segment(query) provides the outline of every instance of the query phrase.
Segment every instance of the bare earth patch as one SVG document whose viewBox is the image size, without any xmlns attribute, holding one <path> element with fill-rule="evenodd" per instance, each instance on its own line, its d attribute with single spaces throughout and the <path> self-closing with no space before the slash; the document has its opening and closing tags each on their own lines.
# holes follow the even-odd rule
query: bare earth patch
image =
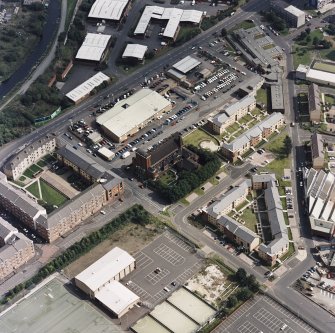
<svg viewBox="0 0 335 333">
<path fill-rule="evenodd" d="M 64 272 L 67 277 L 72 278 L 92 264 L 112 249 L 117 246 L 133 255 L 139 251 L 148 243 L 161 233 L 153 224 L 145 226 L 137 225 L 133 223 L 129 223 L 123 228 L 115 232 L 112 236 L 95 247 L 89 252 L 78 259 L 65 268 Z"/>
<path fill-rule="evenodd" d="M 211 265 L 194 277 L 187 282 L 187 288 L 203 297 L 206 301 L 216 307 L 216 301 L 220 296 L 226 289 L 225 283 L 226 281 L 226 277 L 222 271 L 221 271 L 217 265 Z"/>
<path fill-rule="evenodd" d="M 203 141 L 199 144 L 202 149 L 209 149 L 211 151 L 216 152 L 218 149 L 218 145 L 216 144 L 212 141 L 204 140 L 206 141 Z"/>
</svg>

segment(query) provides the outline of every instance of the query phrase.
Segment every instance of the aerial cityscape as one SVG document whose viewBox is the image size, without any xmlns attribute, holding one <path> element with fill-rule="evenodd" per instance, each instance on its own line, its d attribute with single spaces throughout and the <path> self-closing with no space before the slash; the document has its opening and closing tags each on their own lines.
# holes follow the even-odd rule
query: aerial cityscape
<svg viewBox="0 0 335 333">
<path fill-rule="evenodd" d="M 335 333 L 335 0 L 0 0 L 0 333 L 128 333 Z"/>
</svg>

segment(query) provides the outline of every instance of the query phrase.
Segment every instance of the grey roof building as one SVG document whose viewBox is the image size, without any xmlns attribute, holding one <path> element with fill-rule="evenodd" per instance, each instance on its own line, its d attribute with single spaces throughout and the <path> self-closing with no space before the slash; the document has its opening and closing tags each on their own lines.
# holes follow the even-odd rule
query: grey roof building
<svg viewBox="0 0 335 333">
<path fill-rule="evenodd" d="M 56 155 L 60 156 L 63 160 L 66 160 L 77 167 L 91 177 L 93 181 L 99 179 L 105 172 L 105 168 L 104 168 L 94 160 L 79 150 L 75 150 L 72 146 L 68 145 L 59 148 Z"/>
<path fill-rule="evenodd" d="M 234 237 L 234 241 L 241 245 L 243 244 L 246 250 L 249 252 L 256 248 L 258 246 L 260 238 L 257 234 L 252 231 L 239 223 L 232 218 L 226 215 L 221 216 L 217 222 L 219 226 L 224 228 L 224 232 L 230 237 Z M 249 246 L 246 245 L 249 244 Z"/>
<path fill-rule="evenodd" d="M 242 134 L 230 143 L 222 143 L 224 144 L 222 146 L 226 149 L 231 151 L 235 151 L 241 148 L 245 145 L 249 143 L 251 139 L 262 135 L 263 130 L 266 128 L 270 128 L 275 125 L 281 121 L 284 121 L 284 116 L 280 113 L 272 113 L 259 123 L 254 126 L 250 129 Z"/>
<path fill-rule="evenodd" d="M 271 105 L 272 111 L 277 112 L 284 112 L 285 107 L 284 107 L 283 88 L 282 84 L 282 80 L 280 79 L 278 82 L 278 83 L 270 85 L 271 97 Z"/>
<path fill-rule="evenodd" d="M 219 199 L 217 200 L 209 206 L 206 210 L 207 214 L 211 216 L 211 218 L 215 219 L 219 218 L 222 214 L 223 211 L 228 208 L 241 197 L 245 196 L 251 186 L 251 181 L 249 180 L 245 180 L 240 184 L 227 192 Z"/>
<path fill-rule="evenodd" d="M 313 83 L 308 86 L 308 97 L 309 113 L 311 122 L 317 122 L 317 123 L 321 121 L 321 117 L 322 113 L 321 109 L 320 94 L 319 86 L 317 84 Z"/>
</svg>

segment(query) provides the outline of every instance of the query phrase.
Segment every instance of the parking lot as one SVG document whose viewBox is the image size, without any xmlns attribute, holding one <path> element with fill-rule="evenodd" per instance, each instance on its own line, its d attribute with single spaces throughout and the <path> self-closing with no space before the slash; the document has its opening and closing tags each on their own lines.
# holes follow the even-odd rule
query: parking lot
<svg viewBox="0 0 335 333">
<path fill-rule="evenodd" d="M 296 333 L 317 333 L 317 331 L 305 322 L 300 319 L 292 313 L 269 297 L 261 295 L 256 295 L 254 298 L 248 301 L 218 326 L 213 332 L 218 333 L 258 333 L 262 332 L 266 333 L 275 332 Z"/>
<path fill-rule="evenodd" d="M 129 274 L 124 281 L 128 288 L 137 294 L 145 304 L 156 305 L 168 296 L 176 288 L 200 270 L 202 263 L 200 258 L 194 253 L 193 248 L 175 235 L 167 231 L 160 236 L 141 251 L 135 255 L 136 263 L 136 270 Z"/>
</svg>

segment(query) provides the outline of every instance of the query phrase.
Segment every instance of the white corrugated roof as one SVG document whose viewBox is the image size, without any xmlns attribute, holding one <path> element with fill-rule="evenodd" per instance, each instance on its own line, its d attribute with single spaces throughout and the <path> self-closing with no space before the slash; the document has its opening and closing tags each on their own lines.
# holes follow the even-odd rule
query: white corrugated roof
<svg viewBox="0 0 335 333">
<path fill-rule="evenodd" d="M 309 69 L 307 72 L 306 77 L 307 80 L 321 80 L 330 84 L 333 85 L 335 84 L 335 74 L 333 73 L 317 70 L 313 69 Z M 298 70 L 300 67 L 299 65 Z"/>
<path fill-rule="evenodd" d="M 102 56 L 111 37 L 111 35 L 96 34 L 92 33 L 88 33 L 86 36 L 84 41 L 78 51 L 75 59 L 79 59 L 95 61 L 100 61 Z"/>
<path fill-rule="evenodd" d="M 140 300 L 139 296 L 138 296 L 126 287 L 117 281 L 112 281 L 95 294 L 95 298 L 114 313 L 118 315 L 129 307 L 136 302 Z"/>
<path fill-rule="evenodd" d="M 65 95 L 74 102 L 76 102 L 82 98 L 90 93 L 94 88 L 98 86 L 105 81 L 109 81 L 110 79 L 108 76 L 101 72 L 99 72 L 93 76 L 89 79 L 81 84 L 77 87 Z"/>
<path fill-rule="evenodd" d="M 105 147 L 101 147 L 98 151 L 98 153 L 104 156 L 108 159 L 110 159 L 114 157 L 115 155 L 115 153 L 110 150 L 109 149 Z"/>
<path fill-rule="evenodd" d="M 188 72 L 197 66 L 201 64 L 201 62 L 191 56 L 186 56 L 186 57 L 182 59 L 173 65 L 173 68 L 176 69 L 182 73 L 186 74 Z"/>
<path fill-rule="evenodd" d="M 130 0 L 96 0 L 91 9 L 88 16 L 90 18 L 102 19 L 111 20 L 120 20 L 123 12 L 127 5 L 129 1 Z"/>
<path fill-rule="evenodd" d="M 138 23 L 134 32 L 135 36 L 137 34 L 144 34 L 146 31 L 147 27 L 150 22 L 151 18 L 161 19 L 160 18 L 164 11 L 164 7 L 154 6 L 146 6 Z"/>
<path fill-rule="evenodd" d="M 122 100 L 116 104 L 113 108 L 96 118 L 96 122 L 120 138 L 134 128 L 140 125 L 160 111 L 170 105 L 169 101 L 155 91 L 148 89 L 141 89 L 133 95 L 124 100 Z"/>
<path fill-rule="evenodd" d="M 136 44 L 127 44 L 127 45 L 122 56 L 124 58 L 128 57 L 132 57 L 143 60 L 146 50 L 147 52 L 148 47 L 146 45 Z"/>
<path fill-rule="evenodd" d="M 115 247 L 110 251 L 90 266 L 75 277 L 75 279 L 80 281 L 84 284 L 93 292 L 94 292 L 115 276 L 121 271 L 125 269 L 135 261 L 133 257 L 125 251 L 118 247 Z"/>
<path fill-rule="evenodd" d="M 203 15 L 203 11 L 191 10 L 184 10 L 177 8 L 165 8 L 157 6 L 146 6 L 145 10 L 144 10 L 135 30 L 133 34 L 144 34 L 150 22 L 151 18 L 166 20 L 168 21 L 163 34 L 164 37 L 172 38 L 174 37 L 180 23 L 183 22 L 200 23 Z"/>
</svg>

